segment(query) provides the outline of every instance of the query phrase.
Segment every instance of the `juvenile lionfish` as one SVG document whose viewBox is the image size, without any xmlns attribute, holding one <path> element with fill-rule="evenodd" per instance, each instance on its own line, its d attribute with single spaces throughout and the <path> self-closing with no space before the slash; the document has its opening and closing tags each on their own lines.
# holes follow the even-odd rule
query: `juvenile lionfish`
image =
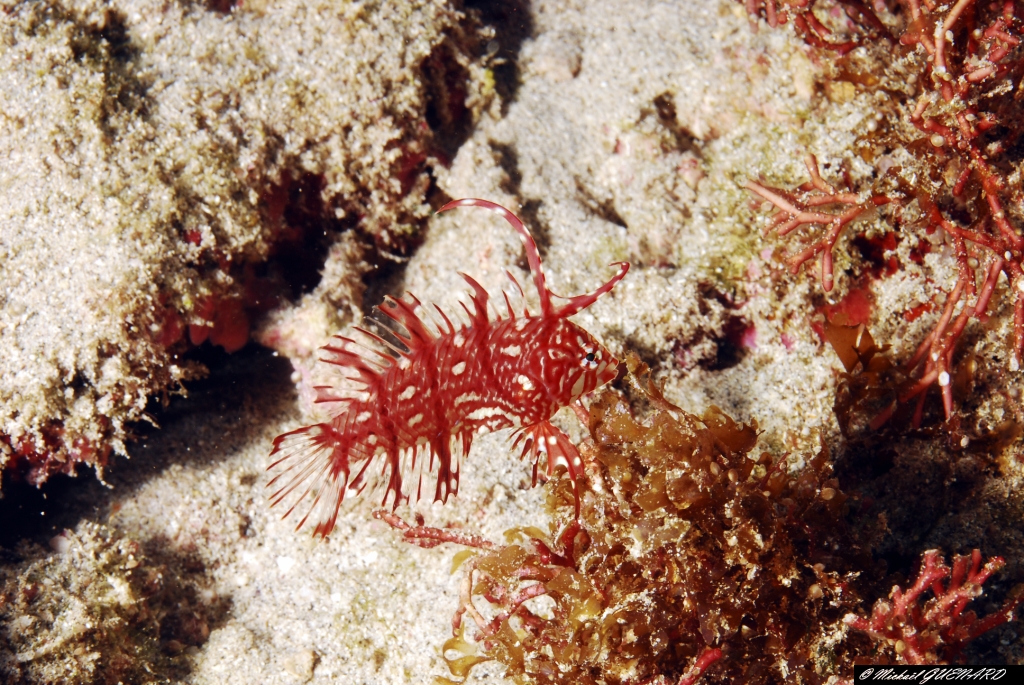
<svg viewBox="0 0 1024 685">
<path fill-rule="evenodd" d="M 316 402 L 333 403 L 333 419 L 277 436 L 271 455 L 271 504 L 287 506 L 285 518 L 301 506 L 306 510 L 295 530 L 311 519 L 316 525 L 314 535 L 327 536 L 333 530 L 344 493 L 383 488 L 382 505 L 393 495 L 393 507 L 409 498 L 403 487 L 405 479 L 416 479 L 415 495 L 420 498 L 424 473 L 436 481 L 434 499 L 444 502 L 458 491 L 460 458 L 468 454 L 474 436 L 505 428 L 516 428 L 516 445 L 523 444 L 521 457 L 532 456 L 534 485 L 541 456 L 546 456 L 549 477 L 559 465 L 566 468 L 579 507 L 576 479 L 583 466 L 577 450 L 564 433 L 549 422 L 557 410 L 616 377 L 617 361 L 606 348 L 568 318 L 594 303 L 626 275 L 630 264 L 617 261 L 618 273 L 593 293 L 568 298 L 556 307 L 547 288 L 536 244 L 519 218 L 494 202 L 465 198 L 447 203 L 439 212 L 462 206 L 478 206 L 496 211 L 519 233 L 540 301 L 540 315 L 516 314 L 506 293 L 507 318 L 488 319 L 488 294 L 473 277 L 460 273 L 472 290 L 472 309 L 462 304 L 470 322 L 454 325 L 442 309 L 434 307 L 441 320 L 431 330 L 415 311 L 421 304 L 411 293 L 400 299 L 386 297 L 379 311 L 402 328 L 392 333 L 398 344 L 366 329 L 355 328 L 367 341 L 364 345 L 339 334 L 325 348 L 321 361 L 340 367 L 346 380 L 342 388 L 318 385 Z"/>
</svg>

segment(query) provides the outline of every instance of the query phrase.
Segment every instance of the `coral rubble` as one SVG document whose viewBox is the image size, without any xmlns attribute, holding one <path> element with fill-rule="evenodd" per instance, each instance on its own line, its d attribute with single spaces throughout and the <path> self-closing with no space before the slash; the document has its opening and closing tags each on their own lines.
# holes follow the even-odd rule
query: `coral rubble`
<svg viewBox="0 0 1024 685">
<path fill-rule="evenodd" d="M 124 453 L 129 422 L 142 419 L 150 396 L 175 389 L 198 371 L 180 355 L 188 344 L 209 340 L 234 350 L 247 342 L 252 314 L 270 308 L 257 269 L 303 228 L 316 240 L 331 239 L 344 229 L 357 228 L 367 242 L 392 246 L 416 230 L 428 212 L 426 169 L 449 120 L 460 115 L 465 126 L 482 72 L 471 54 L 478 39 L 467 16 L 436 2 L 345 4 L 300 0 L 248 3 L 227 13 L 195 3 L 73 0 L 5 1 L 2 5 L 0 91 L 2 118 L 0 188 L 0 328 L 5 342 L 0 352 L 0 467 L 39 483 L 55 472 L 73 472 L 76 461 L 104 464 L 111 450 Z M 299 226 L 289 211 L 290 202 L 317 206 L 316 226 Z M 458 92 L 456 113 L 442 107 L 445 87 Z M 302 266 L 316 278 L 315 263 Z"/>
</svg>

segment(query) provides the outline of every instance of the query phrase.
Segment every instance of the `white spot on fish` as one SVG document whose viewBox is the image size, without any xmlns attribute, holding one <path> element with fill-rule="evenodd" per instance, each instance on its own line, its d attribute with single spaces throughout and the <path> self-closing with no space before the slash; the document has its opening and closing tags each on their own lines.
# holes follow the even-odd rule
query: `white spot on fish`
<svg viewBox="0 0 1024 685">
<path fill-rule="evenodd" d="M 408 385 L 402 392 L 399 396 L 399 399 L 403 400 L 407 400 L 411 398 L 415 395 L 417 388 L 413 385 Z"/>
<path fill-rule="evenodd" d="M 534 383 L 526 376 L 521 374 L 517 376 L 517 381 L 525 390 L 529 391 L 534 389 Z"/>
<path fill-rule="evenodd" d="M 557 443 L 557 437 L 555 436 L 549 436 L 548 435 L 547 440 L 550 445 L 556 445 Z"/>
<path fill-rule="evenodd" d="M 366 421 L 372 416 L 372 412 L 368 411 L 363 411 L 357 415 L 355 419 L 357 423 L 361 423 Z"/>
<path fill-rule="evenodd" d="M 419 413 L 414 416 L 408 420 L 408 426 L 411 428 L 422 422 L 424 417 L 422 413 Z"/>
<path fill-rule="evenodd" d="M 467 415 L 467 420 L 481 420 L 496 416 L 503 416 L 504 414 L 503 410 L 497 407 L 481 407 Z"/>
<path fill-rule="evenodd" d="M 458 334 L 453 338 L 453 343 L 454 347 L 458 348 L 462 348 L 465 343 L 465 339 L 462 334 Z"/>
<path fill-rule="evenodd" d="M 460 396 L 454 400 L 454 405 L 457 406 L 461 404 L 466 402 L 477 401 L 481 399 L 480 395 L 473 393 L 467 393 Z"/>
<path fill-rule="evenodd" d="M 462 361 L 464 362 L 459 362 L 452 367 L 452 375 L 456 376 L 460 375 L 465 371 L 466 367 L 466 362 Z"/>
<path fill-rule="evenodd" d="M 515 330 L 521 332 L 528 324 L 528 320 L 525 318 L 521 318 L 516 321 L 514 326 Z"/>
<path fill-rule="evenodd" d="M 398 360 L 397 364 L 400 369 L 405 370 L 409 369 L 411 365 L 411 361 L 406 357 L 402 356 Z"/>
<path fill-rule="evenodd" d="M 500 349 L 500 353 L 513 357 L 518 357 L 521 353 L 521 347 L 518 345 L 510 345 Z"/>
</svg>

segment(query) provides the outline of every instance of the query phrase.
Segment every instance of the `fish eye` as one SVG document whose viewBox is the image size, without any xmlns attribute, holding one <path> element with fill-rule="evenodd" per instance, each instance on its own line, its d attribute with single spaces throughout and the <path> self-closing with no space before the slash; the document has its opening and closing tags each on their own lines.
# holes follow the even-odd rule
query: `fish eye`
<svg viewBox="0 0 1024 685">
<path fill-rule="evenodd" d="M 587 353 L 586 358 L 587 362 L 593 362 L 595 359 L 595 353 L 593 352 L 589 352 Z"/>
</svg>

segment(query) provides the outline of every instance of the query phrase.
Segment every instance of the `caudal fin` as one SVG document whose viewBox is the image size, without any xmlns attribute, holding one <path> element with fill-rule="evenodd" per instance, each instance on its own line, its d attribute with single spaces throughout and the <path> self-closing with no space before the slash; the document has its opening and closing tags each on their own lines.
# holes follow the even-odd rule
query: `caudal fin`
<svg viewBox="0 0 1024 685">
<path fill-rule="evenodd" d="M 313 534 L 325 537 L 334 529 L 340 506 L 349 483 L 350 467 L 348 450 L 341 434 L 328 424 L 320 423 L 282 434 L 275 439 L 268 471 L 273 474 L 266 487 L 274 489 L 269 498 L 272 506 L 283 504 L 286 508 L 284 519 L 297 510 L 305 512 L 295 529 L 301 529 L 308 520 L 316 524 Z"/>
</svg>

